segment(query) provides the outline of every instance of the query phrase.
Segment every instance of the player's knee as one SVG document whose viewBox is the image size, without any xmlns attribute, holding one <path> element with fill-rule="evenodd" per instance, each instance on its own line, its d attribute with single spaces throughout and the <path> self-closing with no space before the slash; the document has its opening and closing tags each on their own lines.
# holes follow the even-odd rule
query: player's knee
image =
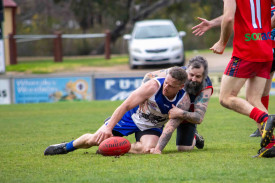
<svg viewBox="0 0 275 183">
<path fill-rule="evenodd" d="M 219 99 L 219 103 L 224 107 L 227 107 L 226 100 L 220 97 Z"/>
<path fill-rule="evenodd" d="M 190 151 L 194 149 L 194 146 L 192 145 L 190 146 L 177 146 L 177 150 L 181 152 Z"/>
<path fill-rule="evenodd" d="M 221 97 L 220 95 L 219 100 L 219 102 L 222 106 L 226 108 L 231 109 L 231 105 L 230 104 L 232 101 L 231 102 L 232 98 L 226 97 Z"/>
</svg>

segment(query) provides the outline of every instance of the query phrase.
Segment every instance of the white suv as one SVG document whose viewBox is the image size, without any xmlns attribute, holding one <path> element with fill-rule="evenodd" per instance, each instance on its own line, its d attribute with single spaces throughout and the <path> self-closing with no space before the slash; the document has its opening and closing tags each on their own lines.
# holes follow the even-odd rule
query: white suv
<svg viewBox="0 0 275 183">
<path fill-rule="evenodd" d="M 146 20 L 137 22 L 136 21 L 133 31 L 131 35 L 127 34 L 122 37 L 128 41 L 129 58 L 130 68 L 133 69 L 137 68 L 137 66 L 146 65 L 170 64 L 179 65 L 184 65 L 185 60 L 184 47 L 182 37 L 187 34 L 183 31 L 178 32 L 171 20 Z"/>
</svg>

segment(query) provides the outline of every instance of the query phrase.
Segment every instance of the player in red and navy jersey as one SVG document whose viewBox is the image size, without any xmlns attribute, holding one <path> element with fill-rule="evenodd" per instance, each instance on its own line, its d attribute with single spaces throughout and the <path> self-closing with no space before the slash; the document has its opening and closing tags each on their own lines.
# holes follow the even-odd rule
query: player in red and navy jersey
<svg viewBox="0 0 275 183">
<path fill-rule="evenodd" d="M 253 119 L 258 123 L 258 127 L 261 128 L 261 123 L 263 123 L 263 131 L 261 143 L 261 147 L 266 147 L 271 140 L 275 123 L 275 115 L 267 115 L 267 110 L 261 101 L 261 99 L 267 79 L 270 79 L 270 72 L 273 60 L 271 34 L 271 11 L 265 11 L 271 7 L 271 1 L 267 0 L 257 0 L 253 1 L 245 0 L 224 0 L 224 12 L 221 24 L 221 33 L 219 41 L 210 48 L 214 53 L 222 54 L 225 48 L 234 27 L 233 50 L 232 57 L 224 73 L 221 84 L 220 101 L 221 105 L 237 112 L 248 116 Z M 247 80 L 247 86 L 246 95 L 247 101 L 237 96 L 242 86 L 244 85 Z"/>
<path fill-rule="evenodd" d="M 202 123 L 208 104 L 208 102 L 213 92 L 212 82 L 208 76 L 208 64 L 206 60 L 201 56 L 197 56 L 189 60 L 189 63 L 187 67 L 181 67 L 186 70 L 188 75 L 188 79 L 184 86 L 185 91 L 189 94 L 191 105 L 188 111 L 184 110 L 179 106 L 177 107 L 173 107 L 169 112 L 169 118 L 180 118 L 183 120 L 176 124 L 167 123 L 156 147 L 156 148 L 151 150 L 151 153 L 160 153 L 164 148 L 168 142 L 174 130 L 177 129 L 177 135 L 176 144 L 179 151 L 188 151 L 192 150 L 195 146 L 200 149 L 202 149 L 204 145 L 204 141 L 203 137 L 199 135 L 196 131 L 196 125 Z M 169 70 L 170 69 L 161 70 L 148 73 L 144 78 L 144 82 L 145 82 L 153 78 L 166 76 Z"/>
<path fill-rule="evenodd" d="M 271 37 L 273 50 L 273 60 L 272 67 L 270 73 L 270 79 L 268 79 L 265 85 L 264 91 L 262 95 L 261 100 L 262 103 L 266 108 L 268 111 L 269 101 L 269 95 L 272 83 L 272 78 L 274 74 L 275 68 L 275 29 L 272 29 L 271 33 Z M 198 17 L 198 19 L 202 22 L 191 29 L 195 30 L 192 32 L 197 36 L 201 36 L 210 29 L 216 27 L 220 26 L 223 18 L 223 16 L 219 16 L 219 17 L 209 21 L 206 19 Z M 260 150 L 261 151 L 264 149 L 271 149 L 268 151 L 273 151 L 275 152 L 274 144 L 275 144 L 274 138 L 273 138 L 271 143 L 270 143 L 265 147 Z M 257 129 L 254 133 L 249 136 L 252 137 L 256 137 L 261 136 L 261 133 L 259 129 Z M 275 6 L 271 6 L 271 18 L 275 19 L 275 15 L 273 18 L 273 14 L 275 13 Z M 260 153 L 262 154 L 259 155 L 265 156 L 269 156 L 270 153 L 269 152 L 265 152 L 265 154 Z M 275 27 L 273 26 L 272 26 L 273 28 Z"/>
</svg>

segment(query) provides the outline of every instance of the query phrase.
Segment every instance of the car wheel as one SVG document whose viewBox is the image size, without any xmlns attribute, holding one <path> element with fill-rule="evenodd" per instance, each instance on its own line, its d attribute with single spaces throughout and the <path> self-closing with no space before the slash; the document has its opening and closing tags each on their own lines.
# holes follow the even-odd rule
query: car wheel
<svg viewBox="0 0 275 183">
<path fill-rule="evenodd" d="M 132 63 L 130 58 L 129 60 L 129 65 L 130 69 L 137 69 L 137 66 L 133 64 Z"/>
<path fill-rule="evenodd" d="M 135 65 L 130 64 L 130 69 L 137 69 L 137 66 Z"/>
</svg>

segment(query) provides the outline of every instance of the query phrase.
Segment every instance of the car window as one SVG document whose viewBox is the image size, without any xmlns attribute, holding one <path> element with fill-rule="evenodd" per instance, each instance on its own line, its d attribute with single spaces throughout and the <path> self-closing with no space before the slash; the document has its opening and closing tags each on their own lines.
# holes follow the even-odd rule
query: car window
<svg viewBox="0 0 275 183">
<path fill-rule="evenodd" d="M 135 32 L 134 38 L 137 39 L 143 39 L 158 38 L 173 37 L 177 36 L 177 33 L 175 29 L 170 25 L 152 25 L 148 26 L 144 26 L 138 27 L 137 28 Z"/>
</svg>

